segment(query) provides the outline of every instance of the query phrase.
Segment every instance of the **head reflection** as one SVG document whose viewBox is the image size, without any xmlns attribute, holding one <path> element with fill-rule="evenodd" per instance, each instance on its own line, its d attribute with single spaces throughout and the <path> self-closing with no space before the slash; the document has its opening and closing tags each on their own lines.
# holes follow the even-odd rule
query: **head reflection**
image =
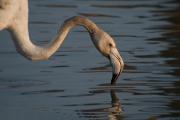
<svg viewBox="0 0 180 120">
<path fill-rule="evenodd" d="M 121 120 L 122 118 L 122 110 L 121 105 L 119 99 L 116 94 L 116 91 L 113 89 L 112 89 L 107 92 L 110 92 L 111 102 L 111 106 L 109 107 L 101 108 L 91 109 L 87 109 L 79 110 L 78 113 L 79 117 L 85 117 L 89 119 L 108 120 L 106 119 L 111 120 Z M 93 93 L 99 93 L 99 90 L 94 90 Z M 103 91 L 106 92 L 108 91 Z"/>
</svg>

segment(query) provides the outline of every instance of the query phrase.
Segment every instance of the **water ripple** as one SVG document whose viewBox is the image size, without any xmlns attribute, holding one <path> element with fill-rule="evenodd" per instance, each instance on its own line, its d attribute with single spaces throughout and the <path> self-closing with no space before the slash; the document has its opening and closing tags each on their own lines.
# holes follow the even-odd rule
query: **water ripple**
<svg viewBox="0 0 180 120">
<path fill-rule="evenodd" d="M 86 73 L 99 72 L 110 72 L 111 70 L 111 65 L 108 64 L 108 65 L 98 67 L 94 67 L 90 68 L 82 69 L 83 70 L 79 72 L 81 73 Z"/>
<path fill-rule="evenodd" d="M 57 23 L 43 21 L 31 21 L 28 23 L 33 24 L 55 24 Z"/>
<path fill-rule="evenodd" d="M 4 51 L 2 52 L 1 50 L 0 54 L 5 54 L 3 55 L 10 54 L 17 54 L 17 52 L 13 51 L 8 51 L 10 52 L 6 51 Z"/>
<path fill-rule="evenodd" d="M 25 88 L 37 86 L 46 85 L 50 83 L 44 81 L 38 80 L 23 80 L 9 79 L 10 80 L 0 78 L 0 88 L 14 88 L 12 89 L 16 88 L 14 89 L 19 88 Z"/>
<path fill-rule="evenodd" d="M 62 68 L 71 67 L 68 65 L 57 65 L 53 66 L 49 66 L 52 68 Z"/>
<path fill-rule="evenodd" d="M 78 13 L 81 15 L 88 17 L 105 17 L 118 18 L 119 16 L 110 15 L 106 14 L 98 13 Z"/>
<path fill-rule="evenodd" d="M 42 7 L 55 8 L 77 8 L 79 6 L 75 5 L 71 5 L 59 4 L 42 4 L 44 5 L 40 4 L 37 4 L 37 6 Z"/>
<path fill-rule="evenodd" d="M 64 92 L 64 90 L 58 89 L 52 89 L 50 90 L 44 90 L 34 91 L 26 92 L 22 92 L 21 95 L 27 95 L 40 94 L 50 94 L 57 93 Z"/>
<path fill-rule="evenodd" d="M 67 95 L 59 96 L 57 97 L 68 98 L 77 97 L 81 97 L 92 96 L 94 94 L 88 93 L 86 94 L 81 94 L 71 95 Z"/>
<path fill-rule="evenodd" d="M 163 5 L 159 5 L 155 4 L 154 5 L 148 4 L 144 4 L 130 5 L 102 5 L 92 4 L 91 7 L 105 8 L 119 8 L 128 9 L 141 8 L 164 8 L 164 6 Z"/>
<path fill-rule="evenodd" d="M 129 37 L 132 38 L 130 37 L 135 38 L 146 38 L 146 36 L 142 36 L 134 35 L 127 35 L 120 34 L 116 35 L 110 35 L 113 37 Z"/>
</svg>

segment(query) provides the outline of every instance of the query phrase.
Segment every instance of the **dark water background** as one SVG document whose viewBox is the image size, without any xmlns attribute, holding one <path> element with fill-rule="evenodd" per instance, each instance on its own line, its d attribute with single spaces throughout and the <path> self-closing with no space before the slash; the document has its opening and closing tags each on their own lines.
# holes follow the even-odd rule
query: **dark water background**
<svg viewBox="0 0 180 120">
<path fill-rule="evenodd" d="M 180 4 L 179 0 L 65 0 L 29 0 L 30 13 L 29 24 L 31 37 L 34 43 L 42 45 L 48 43 L 51 38 L 56 35 L 58 28 L 63 21 L 68 18 L 75 15 L 82 15 L 86 16 L 92 20 L 99 26 L 112 35 L 115 40 L 123 58 L 126 64 L 125 69 L 118 82 L 117 86 L 112 87 L 108 86 L 111 78 L 111 68 L 108 61 L 100 55 L 94 47 L 86 31 L 82 27 L 78 27 L 72 30 L 59 51 L 48 61 L 32 62 L 25 59 L 16 52 L 8 31 L 0 31 L 0 119 L 3 120 L 179 120 L 180 118 L 180 25 Z"/>
</svg>

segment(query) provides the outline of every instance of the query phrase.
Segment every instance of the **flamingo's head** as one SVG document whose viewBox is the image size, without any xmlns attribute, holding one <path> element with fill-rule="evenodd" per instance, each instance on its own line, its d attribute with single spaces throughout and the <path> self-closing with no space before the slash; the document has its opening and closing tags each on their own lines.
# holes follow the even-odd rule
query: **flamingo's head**
<svg viewBox="0 0 180 120">
<path fill-rule="evenodd" d="M 108 34 L 102 30 L 98 30 L 98 31 L 93 32 L 91 36 L 91 37 L 93 40 L 93 42 L 98 50 L 99 50 L 101 54 L 109 59 L 112 66 L 112 73 L 113 71 L 112 75 L 111 84 L 115 84 L 119 76 L 123 69 L 124 65 L 124 64 L 123 60 L 119 53 L 115 43 L 112 37 Z"/>
</svg>

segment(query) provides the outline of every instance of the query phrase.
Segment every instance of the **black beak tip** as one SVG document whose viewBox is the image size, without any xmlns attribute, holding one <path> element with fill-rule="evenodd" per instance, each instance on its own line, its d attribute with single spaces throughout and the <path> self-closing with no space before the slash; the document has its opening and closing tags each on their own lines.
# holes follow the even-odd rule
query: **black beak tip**
<svg viewBox="0 0 180 120">
<path fill-rule="evenodd" d="M 113 74 L 111 81 L 111 85 L 115 85 L 118 78 L 120 74 Z"/>
</svg>

